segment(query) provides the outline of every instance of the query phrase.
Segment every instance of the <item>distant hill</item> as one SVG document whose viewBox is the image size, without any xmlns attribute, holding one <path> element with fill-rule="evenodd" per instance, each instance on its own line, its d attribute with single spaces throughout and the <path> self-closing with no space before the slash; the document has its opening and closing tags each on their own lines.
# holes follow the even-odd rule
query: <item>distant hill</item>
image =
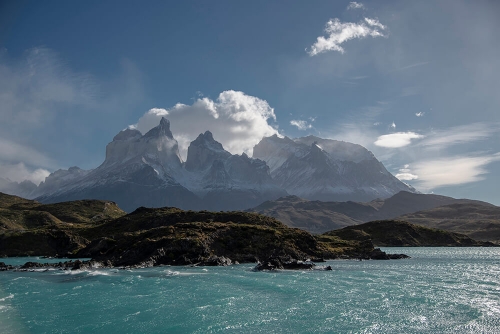
<svg viewBox="0 0 500 334">
<path fill-rule="evenodd" d="M 345 202 L 331 202 L 311 201 L 292 196 L 284 197 L 274 201 L 267 201 L 249 211 L 255 212 L 274 217 L 291 227 L 298 227 L 313 233 L 321 233 L 331 230 L 370 221 L 396 218 L 405 220 L 409 214 L 424 210 L 428 210 L 447 205 L 469 205 L 487 208 L 496 212 L 499 208 L 489 203 L 466 199 L 459 199 L 433 194 L 419 194 L 402 191 L 389 198 L 374 200 L 366 203 L 349 201 Z M 427 226 L 423 221 L 410 220 L 410 221 Z M 457 229 L 456 232 L 467 233 L 470 231 Z M 443 225 L 442 229 L 449 229 L 449 226 Z M 456 218 L 464 211 L 457 212 Z M 483 238 L 480 240 L 496 240 Z"/>
<path fill-rule="evenodd" d="M 403 215 L 397 218 L 413 223 L 424 226 L 442 229 L 455 232 L 463 233 L 475 239 L 500 243 L 500 207 L 475 203 L 458 203 L 454 204 L 446 205 L 431 209 Z"/>
<path fill-rule="evenodd" d="M 425 227 L 398 220 L 385 220 L 383 221 L 376 221 L 348 227 L 341 229 L 325 233 L 327 235 L 335 236 L 344 239 L 363 241 L 364 240 L 371 240 L 375 246 L 379 247 L 396 246 L 418 246 L 433 247 L 451 246 L 455 247 L 466 246 L 495 246 L 492 243 L 474 240 L 463 234 L 445 231 L 444 230 Z"/>
<path fill-rule="evenodd" d="M 363 217 L 367 212 L 376 211 L 371 206 L 353 202 L 331 202 L 311 201 L 300 198 L 296 196 L 287 196 L 274 201 L 267 201 L 249 211 L 257 212 L 264 215 L 274 217 L 288 226 L 303 229 L 313 233 L 319 234 L 328 231 L 341 228 L 347 226 L 358 224 L 364 222 L 358 217 Z"/>
</svg>

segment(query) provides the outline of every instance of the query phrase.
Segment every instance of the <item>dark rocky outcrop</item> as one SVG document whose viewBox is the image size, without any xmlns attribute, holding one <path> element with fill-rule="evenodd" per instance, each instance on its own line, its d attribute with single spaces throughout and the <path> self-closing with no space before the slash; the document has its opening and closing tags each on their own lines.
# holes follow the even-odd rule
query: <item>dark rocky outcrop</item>
<svg viewBox="0 0 500 334">
<path fill-rule="evenodd" d="M 314 263 L 310 262 L 301 261 L 294 259 L 282 257 L 270 257 L 258 262 L 254 270 L 258 271 L 267 270 L 281 270 L 285 269 L 290 270 L 308 270 L 312 269 L 315 265 Z"/>
<path fill-rule="evenodd" d="M 236 212 L 186 211 L 169 207 L 155 209 L 142 207 L 125 216 L 121 211 L 111 211 L 106 217 L 102 217 L 102 210 L 106 211 L 106 203 L 77 201 L 41 206 L 37 203 L 12 203 L 0 216 L 8 220 L 12 212 L 29 212 L 44 213 L 50 218 L 43 222 L 24 224 L 22 229 L 8 228 L 0 234 L 0 254 L 11 256 L 36 255 L 41 256 L 64 256 L 72 258 L 92 258 L 93 262 L 76 261 L 63 267 L 75 270 L 99 266 L 128 267 L 145 267 L 163 265 L 182 265 L 225 266 L 234 263 L 255 262 L 270 263 L 277 268 L 290 269 L 309 269 L 313 265 L 306 259 L 365 258 L 381 258 L 380 251 L 376 251 L 370 240 L 350 240 L 328 235 L 315 236 L 305 231 L 289 227 L 273 218 L 246 212 Z M 38 265 L 29 263 L 24 269 L 29 269 Z M 32 210 L 22 210 L 29 204 Z M 41 210 L 45 206 L 51 213 Z M 25 205 L 20 207 L 12 208 L 20 204 Z M 111 218 L 111 214 L 118 216 Z"/>
</svg>

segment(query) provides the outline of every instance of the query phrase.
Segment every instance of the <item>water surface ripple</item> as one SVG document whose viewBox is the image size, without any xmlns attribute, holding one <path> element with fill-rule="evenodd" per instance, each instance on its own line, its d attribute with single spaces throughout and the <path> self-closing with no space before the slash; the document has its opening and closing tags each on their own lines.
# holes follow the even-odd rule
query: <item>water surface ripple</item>
<svg viewBox="0 0 500 334">
<path fill-rule="evenodd" d="M 0 272 L 0 333 L 73 333 L 84 332 L 107 333 L 141 332 L 148 333 L 271 333 L 500 333 L 500 248 L 389 248 L 388 252 L 409 254 L 413 259 L 384 261 L 328 261 L 334 271 L 252 272 L 252 264 L 223 267 L 192 268 L 188 267 L 162 267 L 133 270 L 104 269 L 91 271 Z M 34 260 L 32 259 L 1 259 L 7 263 Z"/>
</svg>

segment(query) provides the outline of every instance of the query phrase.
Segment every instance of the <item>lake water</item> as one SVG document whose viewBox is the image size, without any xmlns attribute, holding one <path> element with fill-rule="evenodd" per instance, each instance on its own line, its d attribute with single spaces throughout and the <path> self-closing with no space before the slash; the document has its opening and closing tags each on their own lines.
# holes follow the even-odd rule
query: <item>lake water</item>
<svg viewBox="0 0 500 334">
<path fill-rule="evenodd" d="M 75 333 L 82 332 L 105 333 L 218 333 L 424 333 L 500 333 L 500 248 L 388 248 L 388 252 L 409 254 L 412 259 L 383 261 L 328 261 L 334 271 L 308 271 L 252 272 L 253 264 L 222 267 L 191 268 L 187 267 L 162 267 L 132 270 L 105 269 L 92 271 L 0 272 L 0 333 Z M 0 260 L 10 264 L 23 263 L 34 258 L 12 258 Z"/>
</svg>

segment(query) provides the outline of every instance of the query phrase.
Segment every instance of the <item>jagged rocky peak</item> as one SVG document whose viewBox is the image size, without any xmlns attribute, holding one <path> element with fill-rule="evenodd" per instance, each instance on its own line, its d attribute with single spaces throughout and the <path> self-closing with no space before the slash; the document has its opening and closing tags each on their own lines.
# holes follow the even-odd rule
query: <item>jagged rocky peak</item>
<svg viewBox="0 0 500 334">
<path fill-rule="evenodd" d="M 190 144 L 185 165 L 186 170 L 193 171 L 205 169 L 211 166 L 215 160 L 226 160 L 231 154 L 223 148 L 222 144 L 216 141 L 210 131 L 206 131 L 205 133 L 201 134 L 192 142 Z"/>
<path fill-rule="evenodd" d="M 164 117 L 162 117 L 159 125 L 153 128 L 147 132 L 144 136 L 144 137 L 149 138 L 156 138 L 165 136 L 166 137 L 170 139 L 174 139 L 172 133 L 170 129 L 170 121 Z"/>
<path fill-rule="evenodd" d="M 108 144 L 106 148 L 106 158 L 104 165 L 123 163 L 132 159 L 146 157 L 155 160 L 160 163 L 180 165 L 181 161 L 178 148 L 178 143 L 173 137 L 170 127 L 170 123 L 166 118 L 162 118 L 158 126 L 151 129 L 143 136 L 138 130 L 129 128 L 122 131 L 114 137 L 113 141 Z"/>
</svg>

